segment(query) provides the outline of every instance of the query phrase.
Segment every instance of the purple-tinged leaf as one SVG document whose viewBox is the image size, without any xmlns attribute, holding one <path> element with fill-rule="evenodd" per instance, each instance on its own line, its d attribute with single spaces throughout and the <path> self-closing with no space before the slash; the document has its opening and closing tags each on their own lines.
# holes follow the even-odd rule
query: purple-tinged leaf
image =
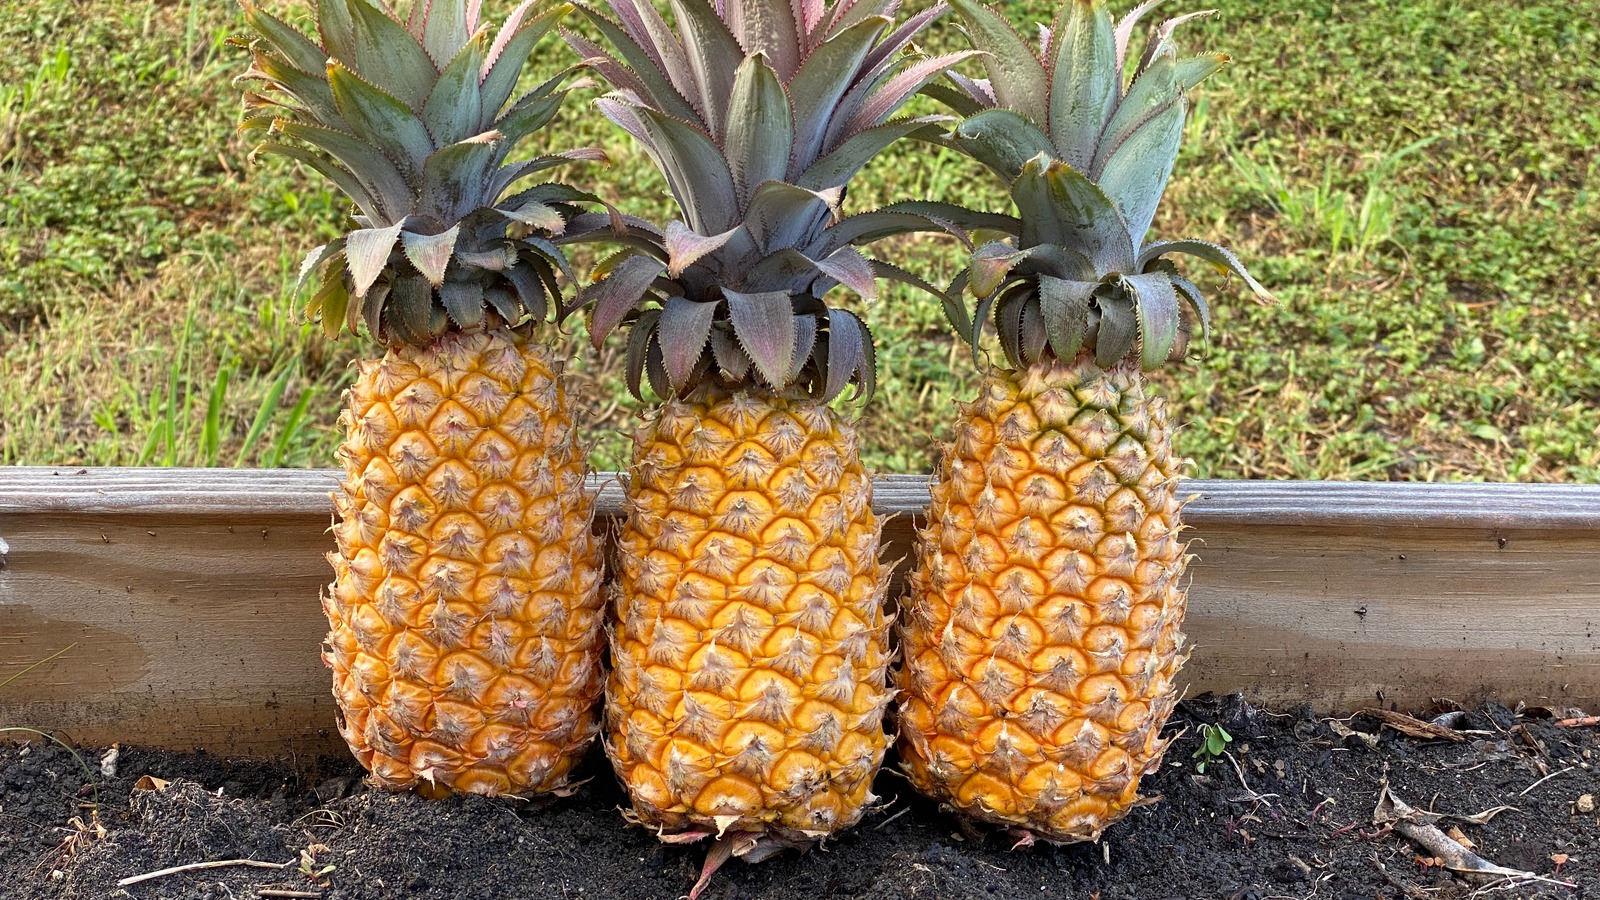
<svg viewBox="0 0 1600 900">
<path fill-rule="evenodd" d="M 690 226 L 701 233 L 712 234 L 727 230 L 737 224 L 739 206 L 732 176 L 721 150 L 706 133 L 689 123 L 660 113 L 647 107 L 636 107 L 639 119 L 648 132 L 675 198 L 689 219 Z"/>
<path fill-rule="evenodd" d="M 825 258 L 815 263 L 818 270 L 860 296 L 863 301 L 869 303 L 877 299 L 876 278 L 872 264 L 853 247 L 847 245 Z"/>
<path fill-rule="evenodd" d="M 958 72 L 951 71 L 946 73 L 947 77 L 972 99 L 984 108 L 1001 108 L 998 100 L 994 94 L 991 81 L 987 79 L 972 79 Z"/>
<path fill-rule="evenodd" d="M 1022 219 L 1021 244 L 1024 248 L 1046 243 L 1079 248 L 1094 262 L 1098 274 L 1133 272 L 1135 251 L 1128 230 L 1112 202 L 1101 189 L 1080 172 L 1065 164 L 1040 157 L 1029 162 L 1012 186 L 1011 192 Z"/>
<path fill-rule="evenodd" d="M 778 75 L 760 53 L 745 58 L 737 70 L 728 107 L 728 120 L 723 150 L 740 202 L 747 201 L 756 186 L 768 181 L 783 179 L 788 168 L 794 137 L 792 111 Z M 762 7 L 771 0 L 747 0 L 752 7 Z"/>
<path fill-rule="evenodd" d="M 490 307 L 494 309 L 505 323 L 516 323 L 522 319 L 524 312 L 520 299 L 513 290 L 501 285 L 495 285 L 484 289 L 484 302 Z"/>
<path fill-rule="evenodd" d="M 374 339 L 382 340 L 381 326 L 382 311 L 389 297 L 390 287 L 388 282 L 381 281 L 370 288 L 360 305 L 359 315 L 367 325 L 369 335 Z M 355 325 L 351 324 L 352 335 L 356 333 Z"/>
<path fill-rule="evenodd" d="M 1023 311 L 1033 290 L 1027 283 L 1018 283 L 999 293 L 996 301 L 995 316 L 997 332 L 1002 351 L 1017 368 L 1024 368 L 1033 363 L 1023 351 L 1022 330 Z"/>
<path fill-rule="evenodd" d="M 887 18 L 872 16 L 832 35 L 812 52 L 788 86 L 788 94 L 794 106 L 795 138 L 791 169 L 805 169 L 824 152 L 824 141 L 834 118 L 841 115 L 840 102 L 853 79 L 844 77 L 842 73 L 858 73 L 875 40 L 891 24 Z"/>
<path fill-rule="evenodd" d="M 781 5 L 771 0 L 724 0 L 724 20 L 746 55 L 745 65 L 751 56 L 762 55 L 768 60 L 777 77 L 785 82 L 792 79 L 801 62 L 802 37 L 794 17 L 786 2 Z M 730 126 L 739 120 L 730 105 L 729 120 Z"/>
<path fill-rule="evenodd" d="M 1137 81 L 1159 55 L 1169 52 L 1175 52 L 1175 48 L 1171 45 L 1171 36 L 1177 27 L 1189 21 L 1213 15 L 1216 9 L 1196 11 L 1163 21 L 1154 31 L 1141 57 L 1141 61 L 1133 76 Z"/>
<path fill-rule="evenodd" d="M 657 309 L 650 309 L 642 312 L 629 331 L 626 358 L 625 378 L 631 394 L 637 399 L 643 399 L 641 382 L 647 359 L 649 349 L 655 336 L 655 330 L 661 311 Z"/>
<path fill-rule="evenodd" d="M 1115 30 L 1116 62 L 1116 70 L 1119 74 L 1124 71 L 1127 55 L 1134 29 L 1145 14 L 1165 0 L 1145 0 L 1124 16 L 1117 24 Z"/>
<path fill-rule="evenodd" d="M 664 243 L 668 256 L 668 277 L 677 278 L 691 265 L 706 255 L 722 247 L 744 226 L 742 225 L 716 235 L 708 236 L 698 234 L 679 221 L 673 220 L 667 224 Z"/>
<path fill-rule="evenodd" d="M 791 383 L 799 378 L 800 374 L 811 357 L 818 338 L 818 324 L 816 315 L 796 315 L 795 319 L 796 329 L 796 342 L 788 378 Z"/>
<path fill-rule="evenodd" d="M 935 140 L 942 132 L 941 125 L 950 120 L 946 117 L 929 116 L 890 122 L 861 132 L 853 136 L 800 172 L 792 170 L 788 173 L 792 182 L 807 189 L 818 190 L 845 185 L 859 170 L 890 145 L 903 138 L 914 137 L 925 140 Z"/>
<path fill-rule="evenodd" d="M 584 302 L 594 304 L 589 327 L 591 342 L 598 349 L 610 333 L 642 300 L 655 279 L 664 269 L 663 264 L 651 257 L 634 254 L 616 265 L 607 277 L 590 285 L 584 292 Z"/>
<path fill-rule="evenodd" d="M 964 153 L 998 174 L 1008 183 L 1016 178 L 1028 161 L 1042 154 L 1052 158 L 1057 156 L 1056 146 L 1038 127 L 1013 111 L 1006 109 L 989 109 L 968 118 L 956 128 L 954 142 Z"/>
<path fill-rule="evenodd" d="M 750 359 L 729 331 L 722 328 L 715 328 L 712 332 L 710 341 L 717 366 L 725 378 L 736 381 L 743 379 L 751 367 Z"/>
<path fill-rule="evenodd" d="M 660 334 L 658 329 L 651 337 L 647 349 L 645 361 L 645 373 L 653 391 L 661 398 L 665 399 L 674 395 L 671 384 L 666 372 Z"/>
<path fill-rule="evenodd" d="M 537 320 L 544 320 L 548 311 L 548 299 L 545 288 L 538 274 L 529 263 L 519 261 L 519 263 L 508 268 L 504 273 L 507 280 L 513 286 L 523 308 Z M 507 324 L 514 326 L 520 322 L 520 317 L 507 319 Z"/>
<path fill-rule="evenodd" d="M 390 333 L 404 343 L 419 345 L 427 343 L 434 335 L 433 305 L 434 291 L 421 276 L 401 276 L 392 281 L 390 302 L 386 306 L 384 319 Z"/>
<path fill-rule="evenodd" d="M 422 33 L 424 46 L 437 69 L 444 70 L 460 52 L 475 31 L 467 28 L 467 11 L 464 5 L 454 0 L 422 0 L 416 4 L 424 13 Z"/>
<path fill-rule="evenodd" d="M 736 336 L 761 375 L 774 390 L 781 390 L 787 386 L 795 343 L 795 320 L 792 302 L 786 292 L 741 293 L 724 288 L 723 292 L 728 302 L 729 318 Z"/>
<path fill-rule="evenodd" d="M 438 75 L 438 69 L 418 39 L 387 12 L 363 0 L 349 0 L 357 54 L 354 59 L 343 58 L 344 63 L 354 66 L 375 84 L 380 84 L 415 112 L 422 109 Z"/>
<path fill-rule="evenodd" d="M 607 4 L 617 18 L 624 32 L 647 55 L 657 68 L 664 72 L 673 68 L 667 64 L 663 56 L 663 43 L 676 50 L 677 40 L 670 32 L 652 3 L 647 1 L 642 7 L 633 0 L 607 0 Z M 655 19 L 655 23 L 646 22 L 646 14 Z"/>
<path fill-rule="evenodd" d="M 557 209 L 539 201 L 530 201 L 514 209 L 500 208 L 496 210 L 507 218 L 552 234 L 560 235 L 565 227 L 565 220 Z"/>
<path fill-rule="evenodd" d="M 640 102 L 648 101 L 668 114 L 704 126 L 706 115 L 697 104 L 698 89 L 681 47 L 663 22 L 660 26 L 664 32 L 651 43 L 653 49 L 665 55 L 667 65 L 660 65 L 650 53 L 608 18 L 586 5 L 579 4 L 578 8 L 617 51 L 636 77 L 646 86 L 647 93 L 636 98 Z M 646 15 L 645 22 L 654 28 L 650 17 L 655 14 L 640 7 Z M 624 85 L 612 84 L 619 89 Z"/>
<path fill-rule="evenodd" d="M 725 23 L 705 0 L 667 0 L 680 29 L 689 67 L 695 77 L 704 122 L 712 139 L 721 141 L 727 120 L 727 104 L 732 92 L 735 69 L 745 54 Z"/>
<path fill-rule="evenodd" d="M 448 64 L 433 87 L 422 110 L 422 119 L 437 147 L 452 144 L 484 130 L 485 118 L 477 74 L 487 53 L 488 34 L 479 34 L 467 43 Z"/>
<path fill-rule="evenodd" d="M 345 252 L 346 260 L 352 279 L 354 296 L 363 297 L 388 265 L 389 256 L 400 236 L 402 229 L 402 222 L 388 227 L 363 229 L 350 232 L 346 238 Z"/>
<path fill-rule="evenodd" d="M 836 139 L 841 141 L 883 122 L 897 110 L 925 84 L 950 67 L 968 58 L 978 55 L 976 51 L 961 51 L 916 61 L 894 76 L 861 104 Z"/>
<path fill-rule="evenodd" d="M 850 312 L 838 309 L 828 309 L 828 364 L 822 399 L 826 402 L 839 396 L 860 368 L 864 358 L 864 345 L 871 342 L 862 322 Z"/>
<path fill-rule="evenodd" d="M 1209 306 L 1198 286 L 1183 276 L 1178 274 L 1169 272 L 1169 277 L 1181 296 L 1193 310 L 1193 314 L 1200 324 L 1202 333 L 1202 339 L 1208 341 L 1210 336 L 1210 313 Z"/>
<path fill-rule="evenodd" d="M 309 74 L 323 71 L 329 54 L 299 31 L 278 18 L 261 10 L 257 3 L 243 1 L 242 5 L 246 21 L 258 34 L 262 35 L 283 58 L 300 71 Z"/>
<path fill-rule="evenodd" d="M 750 236 L 762 253 L 773 253 L 785 248 L 809 247 L 828 222 L 839 196 L 838 188 L 822 191 L 813 191 L 784 182 L 773 180 L 756 186 L 744 217 Z"/>
<path fill-rule="evenodd" d="M 405 231 L 401 236 L 406 256 L 416 268 L 433 286 L 438 287 L 443 283 L 448 264 L 453 255 L 460 229 L 459 223 L 444 232 L 428 235 Z"/>
<path fill-rule="evenodd" d="M 448 282 L 440 286 L 438 291 L 441 302 L 452 321 L 463 328 L 471 328 L 481 324 L 484 318 L 485 294 L 484 286 L 475 280 L 462 282 Z"/>
<path fill-rule="evenodd" d="M 948 3 L 940 2 L 913 16 L 899 26 L 874 47 L 862 64 L 862 69 L 871 78 L 882 74 L 892 62 L 892 58 L 916 37 L 927 29 L 931 23 L 949 11 Z"/>
<path fill-rule="evenodd" d="M 718 303 L 694 301 L 680 296 L 669 296 L 665 302 L 659 322 L 658 331 L 663 353 L 663 360 L 668 379 L 675 391 L 683 391 L 687 386 L 696 364 L 705 351 Z"/>
<path fill-rule="evenodd" d="M 978 248 L 972 256 L 969 267 L 968 288 L 976 298 L 988 296 L 1000 288 L 1013 268 L 1030 255 L 1030 250 L 1019 251 L 1012 245 L 1002 242 L 991 242 Z"/>
</svg>

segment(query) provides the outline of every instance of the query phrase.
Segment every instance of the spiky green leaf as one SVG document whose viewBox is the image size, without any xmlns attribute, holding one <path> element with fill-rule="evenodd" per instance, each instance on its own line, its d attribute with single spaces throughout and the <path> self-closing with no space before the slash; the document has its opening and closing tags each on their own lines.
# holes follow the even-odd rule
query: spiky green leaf
<svg viewBox="0 0 1600 900">
<path fill-rule="evenodd" d="M 1100 314 L 1096 340 L 1096 363 L 1103 368 L 1108 368 L 1130 352 L 1138 338 L 1138 323 L 1133 300 L 1125 290 L 1120 290 L 1113 294 L 1096 298 Z"/>
<path fill-rule="evenodd" d="M 1035 125 L 1010 109 L 993 109 L 981 112 L 962 122 L 955 131 L 955 144 L 966 154 L 997 173 L 1008 182 L 1016 178 L 1028 161 L 1042 154 L 1053 158 L 1058 154 L 1050 139 Z"/>
<path fill-rule="evenodd" d="M 478 74 L 488 53 L 488 36 L 486 32 L 476 36 L 464 46 L 448 64 L 434 86 L 422 110 L 422 119 L 437 146 L 444 146 L 458 142 L 484 130 L 485 118 Z M 436 5 L 460 8 L 459 4 L 441 2 Z"/>
<path fill-rule="evenodd" d="M 256 32 L 264 37 L 279 54 L 298 70 L 310 74 L 324 71 L 329 54 L 298 30 L 276 17 L 264 11 L 255 3 L 246 1 L 242 5 L 246 21 Z"/>
<path fill-rule="evenodd" d="M 329 63 L 327 70 L 329 84 L 340 113 L 358 137 L 374 144 L 404 165 L 420 167 L 434 149 L 431 137 L 421 119 L 404 102 L 371 85 L 336 60 Z"/>
<path fill-rule="evenodd" d="M 1049 94 L 1049 133 L 1059 158 L 1081 171 L 1088 171 L 1093 162 L 1098 139 L 1119 98 L 1121 70 L 1115 66 L 1116 42 L 1108 5 L 1102 0 L 1070 0 L 1063 11 L 1064 23 L 1059 18 L 1054 51 L 1055 57 Z"/>
<path fill-rule="evenodd" d="M 1254 278 L 1231 251 L 1219 245 L 1204 241 L 1189 239 L 1154 243 L 1143 248 L 1138 256 L 1138 266 L 1140 271 L 1147 269 L 1151 263 L 1171 253 L 1181 253 L 1197 257 L 1211 264 L 1221 273 L 1237 275 L 1242 279 L 1257 298 L 1265 302 L 1276 302 L 1276 298 Z"/>
<path fill-rule="evenodd" d="M 1083 253 L 1095 263 L 1098 274 L 1133 271 L 1134 248 L 1127 229 L 1113 203 L 1101 189 L 1080 172 L 1063 163 L 1038 157 L 1028 163 L 1012 186 L 1011 192 L 1021 217 L 1021 247 L 1026 248 L 1045 243 L 1062 245 Z"/>
<path fill-rule="evenodd" d="M 417 38 L 391 16 L 365 0 L 347 0 L 350 9 L 357 54 L 353 60 L 346 58 L 343 62 L 352 66 L 373 84 L 383 85 L 385 90 L 405 103 L 411 110 L 420 111 L 426 102 L 439 73 L 432 59 Z"/>
<path fill-rule="evenodd" d="M 1057 358 L 1070 363 L 1082 349 L 1087 331 L 1090 304 L 1099 283 L 1066 280 L 1047 275 L 1039 275 L 1039 303 L 1044 329 L 1051 348 Z"/>
<path fill-rule="evenodd" d="M 976 0 L 950 0 L 950 5 L 961 19 L 968 38 L 974 48 L 985 53 L 983 60 L 994 94 L 1001 105 L 1017 112 L 1041 127 L 1048 122 L 1046 100 L 1048 92 L 1048 79 L 1044 69 L 1033 51 L 1003 16 Z"/>
</svg>

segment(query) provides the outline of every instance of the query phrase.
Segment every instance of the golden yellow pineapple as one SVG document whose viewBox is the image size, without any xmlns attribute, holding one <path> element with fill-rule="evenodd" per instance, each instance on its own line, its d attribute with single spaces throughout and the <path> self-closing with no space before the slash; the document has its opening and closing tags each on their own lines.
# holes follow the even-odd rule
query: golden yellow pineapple
<svg viewBox="0 0 1600 900">
<path fill-rule="evenodd" d="M 719 838 L 706 875 L 731 854 L 754 860 L 776 847 L 807 843 L 857 822 L 867 806 L 872 778 L 884 752 L 888 626 L 880 609 L 887 576 L 877 561 L 878 525 L 850 426 L 826 405 L 855 380 L 870 399 L 875 374 L 871 337 L 860 319 L 822 299 L 838 285 L 870 299 L 878 274 L 916 280 L 854 246 L 890 234 L 1009 221 L 1003 216 L 977 217 L 947 204 L 910 202 L 843 218 L 838 206 L 849 178 L 883 148 L 905 135 L 937 136 L 932 119 L 888 119 L 922 85 L 968 53 L 911 62 L 899 51 L 943 10 L 933 9 L 890 32 L 894 0 L 798 4 L 769 0 L 714 5 L 706 0 L 673 2 L 671 27 L 649 2 L 609 0 L 617 20 L 589 13 L 617 55 L 572 34 L 567 39 L 617 91 L 598 101 L 603 112 L 640 141 L 662 169 L 685 219 L 659 231 L 637 222 L 625 233 L 593 235 L 623 243 L 629 251 L 604 262 L 588 296 L 595 304 L 589 328 L 597 344 L 626 319 L 631 321 L 627 374 L 636 397 L 645 377 L 666 403 L 637 436 L 618 557 L 619 587 L 606 720 L 607 747 L 639 819 L 677 843 L 712 834 Z"/>
<path fill-rule="evenodd" d="M 965 118 L 950 141 L 1006 179 L 1020 218 L 1009 240 L 980 246 L 960 280 L 981 300 L 973 318 L 958 304 L 947 305 L 956 326 L 976 347 L 991 310 L 1008 366 L 990 369 L 977 400 L 964 406 L 933 486 L 933 500 L 901 619 L 900 756 L 914 786 L 969 816 L 1012 827 L 1024 842 L 1093 840 L 1137 804 L 1139 779 L 1158 765 L 1165 746 L 1159 733 L 1176 701 L 1175 676 L 1183 661 L 1184 549 L 1179 537 L 1181 459 L 1174 455 L 1164 402 L 1149 393 L 1143 373 L 1184 355 L 1194 325 L 1210 326 L 1201 292 L 1164 255 L 1186 252 L 1241 276 L 1260 297 L 1270 297 L 1227 249 L 1197 240 L 1141 245 L 1178 152 L 1189 89 L 1223 65 L 1221 56 L 1178 58 L 1169 40 L 1179 18 L 1157 27 L 1126 90 L 1120 80 L 1129 37 L 1147 3 L 1114 27 L 1104 0 L 1069 0 L 1035 51 L 994 11 L 971 0 L 950 0 L 975 47 L 985 52 L 990 80 L 954 79 L 961 90 L 943 94 Z"/>
<path fill-rule="evenodd" d="M 628 516 L 618 546 L 619 596 L 607 719 L 611 755 L 642 820 L 668 832 L 704 830 L 773 834 L 798 843 L 852 824 L 867 806 L 871 783 L 887 744 L 881 721 L 891 693 L 886 687 L 888 629 L 882 603 L 888 572 L 878 561 L 879 523 L 871 509 L 871 480 L 856 457 L 853 429 L 824 404 L 706 386 L 686 401 L 670 401 L 640 429 L 628 492 Z"/>
<path fill-rule="evenodd" d="M 337 578 L 324 604 L 332 626 L 324 656 L 334 671 L 342 734 L 379 785 L 404 788 L 420 781 L 461 792 L 522 795 L 557 789 L 598 730 L 594 707 L 602 688 L 598 637 L 603 614 L 599 541 L 590 533 L 594 498 L 584 490 L 585 462 L 563 393 L 560 365 L 549 350 L 516 330 L 447 334 L 422 348 L 400 345 L 380 360 L 363 362 L 341 419 L 348 435 L 340 450 L 346 478 L 336 499 L 338 552 L 329 554 Z"/>
<path fill-rule="evenodd" d="M 556 789 L 597 731 L 603 605 L 600 548 L 590 532 L 594 498 L 584 487 L 585 455 L 576 438 L 558 360 L 530 334 L 553 306 L 564 314 L 555 271 L 567 264 L 550 239 L 564 230 L 585 194 L 555 183 L 516 190 L 523 177 L 586 152 L 507 163 L 509 152 L 553 117 L 564 96 L 557 78 L 508 103 L 532 48 L 565 10 L 528 17 L 530 3 L 518 7 L 497 35 L 478 22 L 478 4 L 452 0 L 416 4 L 406 23 L 377 0 L 318 0 L 316 10 L 319 45 L 255 5 L 244 5 L 256 39 L 243 129 L 263 135 L 262 149 L 302 161 L 334 181 L 355 202 L 355 230 L 306 256 L 301 278 L 320 273 L 308 308 L 331 338 L 363 321 L 387 352 L 361 364 L 341 419 L 347 435 L 339 453 L 345 472 L 337 505 L 335 581 L 323 604 L 331 626 L 322 657 L 333 670 L 340 731 L 379 787 L 523 795 Z"/>
<path fill-rule="evenodd" d="M 955 440 L 936 475 L 927 528 L 920 536 L 917 565 L 902 614 L 901 755 L 913 785 L 977 818 L 1023 828 L 1053 840 L 1094 839 L 1136 802 L 1139 776 L 1152 770 L 1161 757 L 1160 729 L 1177 698 L 1172 681 L 1182 661 L 1183 546 L 1179 538 L 1177 483 L 1181 461 L 1172 455 L 1165 409 L 1130 362 L 1104 370 L 1089 359 L 1069 363 L 1048 360 L 1021 370 L 995 370 L 986 377 L 977 400 L 963 406 Z"/>
</svg>

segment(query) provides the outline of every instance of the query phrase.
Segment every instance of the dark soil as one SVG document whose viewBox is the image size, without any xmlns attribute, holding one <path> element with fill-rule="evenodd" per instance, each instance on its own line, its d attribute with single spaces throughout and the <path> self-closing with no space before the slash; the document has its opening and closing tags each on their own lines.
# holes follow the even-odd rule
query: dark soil
<svg viewBox="0 0 1600 900">
<path fill-rule="evenodd" d="M 953 819 L 888 773 L 876 788 L 886 801 L 857 827 L 807 855 L 786 854 L 755 866 L 729 864 L 708 890 L 706 898 L 1102 898 L 1237 898 L 1580 898 L 1600 883 L 1600 727 L 1558 727 L 1550 718 L 1489 705 L 1449 722 L 1465 741 L 1421 741 L 1398 734 L 1368 716 L 1339 720 L 1255 710 L 1231 698 L 1181 704 L 1170 729 L 1187 729 L 1144 790 L 1164 798 L 1112 829 L 1100 844 L 1010 850 L 1004 835 L 964 836 Z M 98 776 L 98 801 L 75 757 L 55 745 L 0 745 L 0 898 L 214 898 L 228 900 L 278 896 L 455 900 L 573 897 L 626 900 L 681 897 L 697 877 L 704 848 L 664 846 L 644 829 L 625 826 L 617 808 L 626 801 L 598 755 L 587 763 L 588 781 L 573 796 L 538 804 L 465 797 L 437 801 L 366 791 L 352 762 L 325 760 L 318 775 L 301 777 L 285 765 L 122 748 L 113 777 Z M 1457 827 L 1492 862 L 1579 885 L 1457 876 L 1430 862 L 1432 854 L 1372 822 L 1384 778 L 1396 796 L 1418 809 L 1447 814 L 1439 828 Z M 282 869 L 230 867 L 186 872 L 121 888 L 117 880 L 177 865 L 231 858 L 293 863 Z M 1234 738 L 1228 753 L 1196 773 L 1203 724 L 1221 723 Z M 163 790 L 135 790 L 143 774 L 172 780 Z M 1467 818 L 1501 805 L 1514 806 L 1477 825 Z M 83 752 L 85 763 L 98 770 L 101 752 Z"/>
</svg>

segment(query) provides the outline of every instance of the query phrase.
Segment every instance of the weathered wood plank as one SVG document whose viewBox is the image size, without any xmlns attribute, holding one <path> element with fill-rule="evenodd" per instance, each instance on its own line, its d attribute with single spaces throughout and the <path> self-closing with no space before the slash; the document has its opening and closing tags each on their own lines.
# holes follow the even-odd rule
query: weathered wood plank
<svg viewBox="0 0 1600 900">
<path fill-rule="evenodd" d="M 0 631 L 0 680 L 70 644 L 73 650 L 0 690 L 0 724 L 39 726 L 86 745 L 119 741 L 229 753 L 282 756 L 336 748 L 327 675 L 315 653 L 325 625 L 316 597 L 328 578 L 331 471 L 0 469 Z M 1360 484 L 1195 481 L 1187 515 L 1196 543 L 1188 630 L 1197 647 L 1185 674 L 1190 690 L 1243 690 L 1258 702 L 1339 708 L 1390 700 L 1411 707 L 1441 696 L 1470 701 L 1485 697 L 1600 708 L 1600 486 Z M 876 504 L 885 513 L 914 513 L 927 501 L 926 477 L 888 476 L 877 483 Z M 914 517 L 900 514 L 888 529 L 891 559 L 909 550 Z M 614 514 L 620 497 L 615 479 L 603 479 L 602 508 Z"/>
</svg>

